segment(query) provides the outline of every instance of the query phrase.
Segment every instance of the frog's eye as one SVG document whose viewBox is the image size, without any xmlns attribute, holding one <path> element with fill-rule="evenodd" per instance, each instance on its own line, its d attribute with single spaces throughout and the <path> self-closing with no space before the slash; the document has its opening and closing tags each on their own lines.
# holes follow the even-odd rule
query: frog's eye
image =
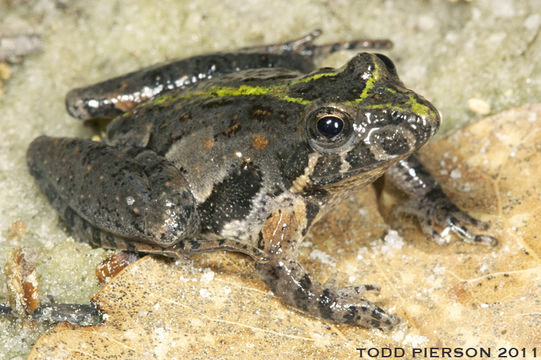
<svg viewBox="0 0 541 360">
<path fill-rule="evenodd" d="M 340 151 L 340 148 L 351 138 L 352 132 L 352 121 L 350 116 L 345 112 L 336 108 L 330 107 L 322 107 L 310 113 L 307 119 L 307 131 L 310 143 L 316 150 L 324 152 L 331 152 Z"/>
<path fill-rule="evenodd" d="M 344 126 L 344 122 L 341 118 L 334 116 L 324 116 L 318 120 L 317 124 L 317 128 L 320 133 L 327 138 L 331 138 L 337 136 L 342 130 Z"/>
</svg>

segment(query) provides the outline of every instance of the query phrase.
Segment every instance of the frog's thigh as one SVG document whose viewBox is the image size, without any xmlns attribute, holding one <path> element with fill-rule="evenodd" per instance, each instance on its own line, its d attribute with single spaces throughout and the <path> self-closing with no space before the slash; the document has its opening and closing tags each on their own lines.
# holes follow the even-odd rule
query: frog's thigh
<svg viewBox="0 0 541 360">
<path fill-rule="evenodd" d="M 125 248 L 132 250 L 130 243 L 145 243 L 165 247 L 171 246 L 188 237 L 192 237 L 199 229 L 199 219 L 195 205 L 195 201 L 184 178 L 174 166 L 165 159 L 148 150 L 140 148 L 132 148 L 125 151 L 105 144 L 83 139 L 57 138 L 42 136 L 32 142 L 27 153 L 27 161 L 30 171 L 51 203 L 73 231 L 92 244 L 98 246 Z"/>
<path fill-rule="evenodd" d="M 278 210 L 266 221 L 261 232 L 261 240 L 258 246 L 270 254 L 269 261 L 256 263 L 256 270 L 261 279 L 267 284 L 274 294 L 281 298 L 283 302 L 313 316 L 319 317 L 333 322 L 353 324 L 368 327 L 374 327 L 382 329 L 389 329 L 399 321 L 396 316 L 388 314 L 383 310 L 360 296 L 363 292 L 373 290 L 373 286 L 362 286 L 342 288 L 328 287 L 321 284 L 310 275 L 296 260 L 295 246 L 301 235 L 302 229 L 302 219 L 296 214 L 294 209 Z"/>
</svg>

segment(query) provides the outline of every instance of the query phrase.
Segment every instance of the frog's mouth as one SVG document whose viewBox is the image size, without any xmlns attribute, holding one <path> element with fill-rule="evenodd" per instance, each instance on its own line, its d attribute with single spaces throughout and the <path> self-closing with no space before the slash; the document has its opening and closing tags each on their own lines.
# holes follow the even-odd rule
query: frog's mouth
<svg viewBox="0 0 541 360">
<path fill-rule="evenodd" d="M 377 179 L 382 176 L 390 165 L 390 164 L 384 167 L 380 167 L 375 163 L 367 168 L 351 170 L 343 173 L 328 176 L 319 178 L 317 187 L 331 191 L 350 189 L 350 190 L 361 188 L 372 183 Z"/>
</svg>

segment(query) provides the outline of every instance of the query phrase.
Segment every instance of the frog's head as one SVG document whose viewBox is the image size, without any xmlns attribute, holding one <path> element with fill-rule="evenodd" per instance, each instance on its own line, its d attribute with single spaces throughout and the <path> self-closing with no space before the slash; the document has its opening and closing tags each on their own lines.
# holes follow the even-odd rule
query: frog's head
<svg viewBox="0 0 541 360">
<path fill-rule="evenodd" d="M 316 187 L 348 184 L 363 185 L 374 180 L 378 177 L 391 165 L 415 152 L 435 134 L 440 124 L 440 115 L 434 106 L 423 98 L 405 87 L 398 77 L 394 65 L 390 59 L 380 54 L 360 53 L 339 70 L 322 69 L 298 81 L 291 88 L 290 96 L 299 96 L 310 101 L 305 117 L 305 133 L 308 144 L 312 148 L 309 175 L 311 184 Z"/>
</svg>

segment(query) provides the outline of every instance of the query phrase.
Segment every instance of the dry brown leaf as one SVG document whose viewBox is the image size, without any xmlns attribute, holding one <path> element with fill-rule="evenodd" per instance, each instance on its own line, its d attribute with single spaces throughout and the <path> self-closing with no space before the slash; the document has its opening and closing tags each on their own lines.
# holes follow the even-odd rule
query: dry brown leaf
<svg viewBox="0 0 541 360">
<path fill-rule="evenodd" d="M 6 277 L 10 304 L 14 312 L 23 317 L 33 313 L 39 307 L 40 303 L 38 287 L 39 287 L 35 266 L 33 262 L 27 259 L 27 254 L 20 248 L 15 248 L 9 255 L 4 268 L 4 273 Z"/>
<path fill-rule="evenodd" d="M 541 104 L 510 110 L 488 118 L 429 146 L 423 152 L 423 159 L 439 178 L 452 198 L 472 215 L 492 223 L 491 233 L 501 240 L 497 248 L 469 245 L 457 241 L 446 247 L 440 247 L 424 237 L 413 222 L 404 219 L 399 223 L 402 240 L 381 241 L 388 229 L 377 212 L 374 194 L 366 194 L 347 200 L 332 214 L 316 227 L 301 248 L 301 261 L 321 282 L 333 277 L 341 284 L 377 283 L 382 286 L 382 294 L 370 298 L 398 314 L 404 321 L 389 334 L 350 326 L 338 326 L 305 316 L 285 307 L 252 273 L 253 265 L 250 260 L 237 254 L 214 253 L 175 263 L 147 256 L 125 269 L 97 294 L 95 301 L 109 316 L 104 326 L 83 328 L 63 323 L 39 339 L 29 359 L 268 358 L 352 358 L 360 356 L 356 348 L 389 346 L 404 348 L 407 356 L 413 347 L 489 347 L 495 354 L 499 346 L 529 348 L 541 344 L 540 267 L 541 244 L 539 240 L 541 203 Z M 359 210 L 360 202 L 366 210 Z"/>
<path fill-rule="evenodd" d="M 128 266 L 133 263 L 137 260 L 139 256 L 135 253 L 129 252 L 119 252 L 106 259 L 96 267 L 95 273 L 99 283 L 104 284 L 108 282 L 121 271 Z"/>
<path fill-rule="evenodd" d="M 26 228 L 26 224 L 22 221 L 19 220 L 12 222 L 8 229 L 7 238 L 9 242 L 23 238 L 26 234 L 27 232 Z"/>
</svg>

